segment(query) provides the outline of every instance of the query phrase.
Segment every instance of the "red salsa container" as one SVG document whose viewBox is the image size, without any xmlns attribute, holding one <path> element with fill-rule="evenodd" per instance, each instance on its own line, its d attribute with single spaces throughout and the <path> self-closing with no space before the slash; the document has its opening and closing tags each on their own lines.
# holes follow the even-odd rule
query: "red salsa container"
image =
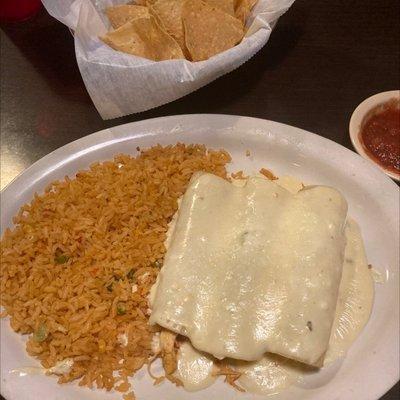
<svg viewBox="0 0 400 400">
<path fill-rule="evenodd" d="M 359 139 L 366 153 L 385 169 L 400 175 L 400 101 L 394 98 L 371 109 L 364 118 L 362 122 L 359 134 Z"/>
</svg>

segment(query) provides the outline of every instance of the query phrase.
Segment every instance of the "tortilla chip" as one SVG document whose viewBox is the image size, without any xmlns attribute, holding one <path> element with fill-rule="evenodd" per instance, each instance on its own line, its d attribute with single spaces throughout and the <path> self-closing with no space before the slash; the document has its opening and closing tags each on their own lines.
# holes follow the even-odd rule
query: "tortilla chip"
<svg viewBox="0 0 400 400">
<path fill-rule="evenodd" d="M 149 16 L 149 12 L 147 8 L 142 6 L 134 5 L 117 5 L 119 6 L 110 7 L 106 9 L 107 18 L 108 17 L 113 28 L 117 29 L 123 25 L 131 19 L 147 17 Z"/>
<path fill-rule="evenodd" d="M 211 6 L 219 9 L 225 12 L 230 15 L 235 16 L 234 5 L 235 0 L 204 0 L 204 2 L 205 2 Z"/>
<path fill-rule="evenodd" d="M 150 11 L 157 20 L 162 27 L 176 40 L 183 50 L 185 48 L 184 33 L 183 25 L 182 20 L 182 8 L 185 0 L 157 0 L 153 5 L 149 7 Z"/>
<path fill-rule="evenodd" d="M 185 32 L 185 42 L 194 62 L 204 60 L 235 46 L 242 38 L 244 33 L 243 29 L 243 25 L 239 20 L 216 8 L 214 8 L 200 0 L 187 0 L 184 5 L 182 14 Z"/>
<path fill-rule="evenodd" d="M 101 38 L 104 42 L 114 49 L 119 51 L 156 61 L 185 58 L 177 42 L 163 29 L 159 25 L 154 18 L 151 16 L 147 18 L 138 18 L 131 20 L 119 28 L 114 31 L 109 32 Z"/>
<path fill-rule="evenodd" d="M 236 1 L 235 14 L 236 18 L 237 18 L 242 21 L 243 24 L 245 24 L 247 19 L 250 14 L 252 9 L 257 2 L 257 0 L 238 0 Z"/>
</svg>

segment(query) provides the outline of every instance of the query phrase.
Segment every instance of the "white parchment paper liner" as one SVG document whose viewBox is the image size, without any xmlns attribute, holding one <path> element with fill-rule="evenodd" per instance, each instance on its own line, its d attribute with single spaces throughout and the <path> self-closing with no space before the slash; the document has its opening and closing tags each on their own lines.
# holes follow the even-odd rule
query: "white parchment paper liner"
<svg viewBox="0 0 400 400">
<path fill-rule="evenodd" d="M 83 80 L 97 110 L 104 119 L 114 118 L 147 110 L 175 100 L 196 90 L 223 75 L 237 68 L 249 59 L 267 43 L 273 27 L 279 17 L 286 12 L 295 0 L 259 0 L 247 22 L 249 28 L 246 36 L 240 44 L 205 61 L 195 63 L 185 60 L 172 60 L 156 62 L 113 50 L 98 38 L 111 28 L 104 12 L 105 7 L 128 2 L 119 0 L 43 0 L 43 4 L 51 15 L 66 25 L 75 32 L 74 36 L 77 61 Z"/>
</svg>

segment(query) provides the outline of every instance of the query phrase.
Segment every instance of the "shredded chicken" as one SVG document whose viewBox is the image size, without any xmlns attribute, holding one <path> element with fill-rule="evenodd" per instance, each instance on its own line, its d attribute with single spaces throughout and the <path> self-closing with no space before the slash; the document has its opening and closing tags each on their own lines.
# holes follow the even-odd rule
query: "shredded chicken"
<svg viewBox="0 0 400 400">
<path fill-rule="evenodd" d="M 239 170 L 241 171 L 235 172 L 237 173 L 232 173 L 231 176 L 232 178 L 237 180 L 240 179 L 246 179 L 249 177 L 247 176 L 243 173 L 243 171 Z"/>
<path fill-rule="evenodd" d="M 212 374 L 215 376 L 225 376 L 225 377 L 224 381 L 233 387 L 237 390 L 241 392 L 245 392 L 245 390 L 236 383 L 236 381 L 241 375 L 241 373 L 237 371 L 226 365 L 225 361 L 220 361 L 215 363 L 216 367 L 216 371 Z"/>
<path fill-rule="evenodd" d="M 265 168 L 261 168 L 259 172 L 263 175 L 268 179 L 270 180 L 274 180 L 278 179 L 271 171 Z"/>
<path fill-rule="evenodd" d="M 160 334 L 161 355 L 163 366 L 167 376 L 172 374 L 176 371 L 177 365 L 177 356 L 175 346 L 175 341 L 177 334 L 163 329 Z"/>
<path fill-rule="evenodd" d="M 176 334 L 163 328 L 160 333 L 160 350 L 150 362 L 148 366 L 149 375 L 154 379 L 154 385 L 161 383 L 166 378 L 177 386 L 183 386 L 182 381 L 173 375 L 177 368 L 177 351 L 179 347 L 179 342 Z M 225 377 L 224 381 L 240 392 L 245 392 L 245 390 L 236 383 L 237 379 L 241 376 L 241 373 L 231 368 L 223 361 L 215 361 L 215 370 L 213 373 L 214 376 L 223 376 Z M 161 357 L 164 370 L 165 370 L 165 377 L 157 377 L 152 374 L 150 370 L 151 365 L 158 357 Z"/>
<path fill-rule="evenodd" d="M 147 367 L 149 375 L 154 379 L 154 385 L 157 385 L 162 382 L 166 379 L 173 383 L 177 386 L 184 386 L 180 379 L 177 378 L 173 375 L 177 368 L 177 351 L 179 345 L 177 341 L 177 334 L 164 329 L 162 329 L 160 333 L 159 339 L 160 345 L 160 350 L 156 352 L 154 358 L 149 362 Z M 153 363 L 157 358 L 161 358 L 163 367 L 165 372 L 165 376 L 156 377 L 151 371 L 151 367 Z"/>
</svg>

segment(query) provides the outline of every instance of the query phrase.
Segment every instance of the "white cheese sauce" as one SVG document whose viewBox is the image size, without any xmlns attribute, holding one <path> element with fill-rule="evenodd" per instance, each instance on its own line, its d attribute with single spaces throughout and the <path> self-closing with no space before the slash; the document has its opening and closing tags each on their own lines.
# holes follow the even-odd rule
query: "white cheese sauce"
<svg viewBox="0 0 400 400">
<path fill-rule="evenodd" d="M 345 231 L 347 240 L 342 278 L 340 286 L 335 318 L 327 352 L 324 361 L 324 365 L 328 365 L 336 359 L 344 356 L 367 322 L 369 318 L 373 304 L 374 290 L 373 280 L 367 263 L 362 239 L 359 228 L 353 220 L 349 219 Z M 304 365 L 280 356 L 267 353 L 260 361 L 252 362 L 231 361 L 231 367 L 242 373 L 237 382 L 247 391 L 260 394 L 273 394 L 278 393 L 292 384 L 303 380 L 310 370 Z M 192 391 L 201 389 L 212 384 L 214 380 L 212 373 L 213 356 L 198 352 L 186 341 L 184 350 L 178 353 L 178 371 L 177 375 L 186 389 Z"/>
<path fill-rule="evenodd" d="M 74 360 L 70 358 L 63 359 L 65 360 L 60 361 L 54 366 L 48 369 L 47 371 L 53 374 L 59 375 L 63 375 L 69 373 L 74 363 Z"/>
<path fill-rule="evenodd" d="M 361 234 L 357 225 L 353 220 L 348 219 L 345 230 L 346 242 L 343 270 L 340 284 L 335 317 L 333 324 L 327 352 L 323 364 L 327 365 L 336 359 L 344 356 L 351 345 L 363 329 L 369 318 L 373 304 L 374 288 L 371 271 L 368 267 Z M 249 392 L 266 395 L 278 393 L 292 384 L 303 380 L 306 375 L 312 370 L 306 366 L 278 355 L 266 353 L 261 360 L 253 362 L 231 360 L 231 367 L 242 373 L 237 383 Z M 185 342 L 181 347 L 178 353 L 178 367 L 176 375 L 182 382 L 186 390 L 191 391 L 199 390 L 211 385 L 215 380 L 213 373 L 215 369 L 214 362 L 215 358 L 206 353 L 202 353 L 193 348 L 190 342 Z M 294 178 L 286 177 L 278 180 L 277 183 L 292 193 L 295 193 L 303 188 L 302 184 Z"/>
<path fill-rule="evenodd" d="M 268 395 L 277 394 L 294 383 L 300 381 L 307 372 L 309 368 L 304 365 L 280 356 L 272 354 L 267 354 L 259 361 L 248 363 L 244 363 L 237 362 L 236 369 L 242 374 L 236 382 L 247 391 L 252 393 Z"/>
<path fill-rule="evenodd" d="M 377 270 L 372 267 L 370 269 L 372 277 L 375 283 L 381 284 L 385 283 L 385 279 L 383 275 L 380 271 Z"/>
<path fill-rule="evenodd" d="M 371 271 L 368 266 L 360 230 L 355 221 L 348 219 L 346 227 L 346 238 L 347 242 L 345 250 L 345 256 L 342 277 L 336 310 L 336 317 L 332 329 L 328 350 L 323 363 L 326 365 L 338 358 L 344 356 L 351 345 L 368 321 L 372 310 L 374 295 L 374 283 L 372 277 Z"/>
<path fill-rule="evenodd" d="M 334 316 L 342 268 L 345 242 L 344 227 L 348 206 L 339 192 L 332 188 L 320 186 L 308 187 L 294 194 L 271 181 L 256 177 L 246 179 L 244 187 L 238 187 L 212 174 L 203 174 L 193 178 L 183 197 L 173 233 L 168 241 L 169 247 L 153 295 L 150 321 L 188 337 L 194 346 L 221 359 L 226 357 L 250 361 L 260 359 L 265 352 L 272 352 L 313 365 L 321 365 L 321 360 L 327 349 Z"/>
<path fill-rule="evenodd" d="M 43 375 L 48 371 L 44 368 L 39 366 L 30 366 L 28 367 L 21 367 L 10 370 L 9 371 L 10 374 L 15 374 L 20 377 L 30 376 L 35 375 Z"/>
<path fill-rule="evenodd" d="M 17 374 L 21 377 L 33 375 L 43 375 L 47 373 L 58 375 L 62 375 L 66 374 L 70 372 L 74 362 L 72 358 L 67 358 L 58 362 L 52 367 L 47 369 L 39 366 L 23 367 L 18 368 L 8 371 L 13 374 Z"/>
<path fill-rule="evenodd" d="M 213 384 L 217 377 L 213 373 L 215 370 L 214 362 L 211 356 L 202 353 L 193 348 L 189 342 L 183 342 L 178 351 L 178 356 L 177 369 L 175 376 L 180 379 L 184 387 L 188 391 L 197 391 L 205 388 Z"/>
</svg>

